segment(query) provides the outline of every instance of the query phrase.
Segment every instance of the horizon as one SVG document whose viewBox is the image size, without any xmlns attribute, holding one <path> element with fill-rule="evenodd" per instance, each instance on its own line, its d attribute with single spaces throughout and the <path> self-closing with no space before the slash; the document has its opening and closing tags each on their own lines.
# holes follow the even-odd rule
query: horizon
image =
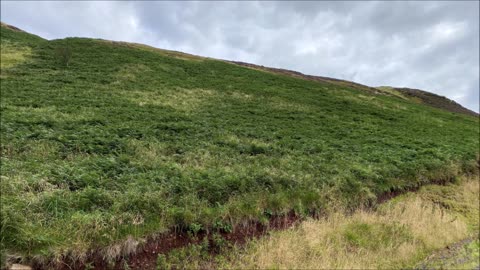
<svg viewBox="0 0 480 270">
<path fill-rule="evenodd" d="M 374 87 L 381 86 L 404 87 L 424 90 L 453 100 L 472 111 L 479 112 L 479 21 L 478 2 L 466 2 L 392 3 L 396 8 L 377 2 L 359 3 L 304 2 L 296 4 L 283 2 L 256 3 L 220 2 L 211 3 L 133 2 L 86 2 L 74 3 L 52 2 L 1 2 L 2 22 L 47 39 L 74 37 L 86 37 L 140 43 L 159 48 L 178 51 L 213 58 L 246 62 L 261 65 L 298 71 L 310 75 L 331 77 L 355 82 Z M 211 18 L 217 10 L 238 17 L 233 22 L 227 18 Z M 285 15 L 292 15 L 280 22 L 275 11 Z M 261 12 L 265 15 L 258 21 L 251 16 Z M 171 14 L 162 19 L 155 12 Z M 81 20 L 72 13 L 82 10 Z M 406 22 L 407 15 L 411 16 L 412 22 Z M 369 15 L 367 20 L 361 18 L 365 14 Z M 337 20 L 342 15 L 346 20 Z M 290 25 L 299 20 L 300 24 Z"/>
</svg>

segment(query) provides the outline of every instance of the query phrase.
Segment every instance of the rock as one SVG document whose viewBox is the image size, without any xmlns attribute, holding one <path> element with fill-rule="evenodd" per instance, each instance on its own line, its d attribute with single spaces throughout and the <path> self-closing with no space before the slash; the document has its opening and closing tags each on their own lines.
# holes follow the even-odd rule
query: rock
<svg viewBox="0 0 480 270">
<path fill-rule="evenodd" d="M 8 269 L 13 270 L 32 270 L 32 268 L 30 266 L 18 264 L 14 264 Z"/>
</svg>

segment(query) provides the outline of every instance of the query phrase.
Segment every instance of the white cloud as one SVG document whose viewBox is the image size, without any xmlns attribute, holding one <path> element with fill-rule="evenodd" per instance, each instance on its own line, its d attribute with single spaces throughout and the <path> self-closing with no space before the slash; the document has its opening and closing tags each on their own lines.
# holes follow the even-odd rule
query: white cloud
<svg viewBox="0 0 480 270">
<path fill-rule="evenodd" d="M 466 23 L 464 22 L 459 22 L 453 23 L 443 22 L 434 26 L 432 30 L 431 31 L 432 39 L 439 41 L 439 42 L 444 41 L 452 40 L 465 33 Z"/>
</svg>

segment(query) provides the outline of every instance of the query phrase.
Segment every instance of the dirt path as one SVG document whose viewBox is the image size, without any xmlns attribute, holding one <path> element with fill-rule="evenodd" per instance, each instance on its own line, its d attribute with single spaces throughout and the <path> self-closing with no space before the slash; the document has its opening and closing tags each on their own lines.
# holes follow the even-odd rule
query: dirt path
<svg viewBox="0 0 480 270">
<path fill-rule="evenodd" d="M 414 268 L 423 270 L 430 269 L 475 269 L 480 270 L 480 245 L 479 238 L 472 237 L 448 246 L 444 249 L 438 251 L 432 254 L 423 261 Z"/>
</svg>

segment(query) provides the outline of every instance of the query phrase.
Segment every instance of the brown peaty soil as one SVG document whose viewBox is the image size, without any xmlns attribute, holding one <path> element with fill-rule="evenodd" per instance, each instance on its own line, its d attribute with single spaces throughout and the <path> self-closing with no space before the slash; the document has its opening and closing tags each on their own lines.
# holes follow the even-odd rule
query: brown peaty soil
<svg viewBox="0 0 480 270">
<path fill-rule="evenodd" d="M 90 262 L 88 266 L 85 263 L 77 261 L 72 261 L 66 258 L 60 263 L 51 263 L 47 265 L 39 263 L 33 264 L 33 269 L 43 270 L 44 269 L 69 270 L 98 269 L 111 269 L 120 270 L 127 269 L 126 265 L 128 265 L 128 269 L 132 269 L 144 270 L 155 269 L 158 254 L 164 254 L 174 249 L 184 247 L 190 244 L 200 243 L 207 237 L 210 241 L 212 235 L 205 232 L 200 232 L 194 237 L 190 236 L 187 232 L 182 231 L 177 233 L 173 232 L 159 236 L 150 238 L 133 254 L 129 256 L 119 258 L 114 262 L 109 264 L 104 259 L 99 250 L 88 255 L 85 262 Z M 249 239 L 260 237 L 270 231 L 289 228 L 295 225 L 301 218 L 292 211 L 284 216 L 273 216 L 266 225 L 258 222 L 251 222 L 247 223 L 243 226 L 238 226 L 232 233 L 220 232 L 220 235 L 229 242 L 235 245 L 242 245 Z M 216 250 L 211 250 L 213 256 Z"/>
<path fill-rule="evenodd" d="M 173 230 L 169 233 L 158 236 L 147 238 L 144 244 L 139 247 L 134 254 L 118 258 L 115 262 L 108 263 L 100 250 L 94 251 L 88 255 L 83 262 L 79 261 L 73 261 L 67 257 L 61 262 L 50 262 L 49 264 L 39 263 L 34 263 L 32 267 L 39 270 L 47 269 L 64 270 L 75 270 L 94 269 L 113 269 L 117 270 L 128 269 L 132 269 L 144 270 L 155 269 L 158 254 L 165 254 L 172 250 L 201 242 L 206 238 L 211 239 L 212 235 L 204 231 L 199 233 L 194 238 L 185 231 L 176 232 Z M 287 229 L 294 226 L 300 222 L 303 218 L 292 211 L 283 216 L 272 216 L 267 224 L 263 224 L 255 221 L 248 222 L 242 226 L 238 226 L 231 232 L 220 232 L 221 236 L 230 243 L 236 245 L 242 245 L 250 239 L 258 238 L 271 231 Z M 378 196 L 376 202 L 371 207 L 389 200 L 404 193 L 417 191 L 421 186 L 416 186 L 409 189 L 400 191 L 394 190 L 387 192 Z M 448 180 L 430 182 L 430 184 L 446 185 Z M 211 250 L 212 255 L 215 255 L 215 250 Z M 84 263 L 89 261 L 88 265 Z"/>
</svg>

